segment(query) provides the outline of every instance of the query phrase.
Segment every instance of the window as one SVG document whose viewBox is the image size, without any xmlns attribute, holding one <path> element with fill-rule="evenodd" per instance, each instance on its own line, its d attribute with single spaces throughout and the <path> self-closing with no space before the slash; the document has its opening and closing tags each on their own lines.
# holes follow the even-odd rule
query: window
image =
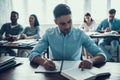
<svg viewBox="0 0 120 80">
<path fill-rule="evenodd" d="M 79 23 L 83 22 L 84 12 L 84 0 L 67 0 L 67 4 L 70 6 L 72 13 L 72 17 L 74 25 L 75 24 L 81 24 Z"/>
<path fill-rule="evenodd" d="M 91 0 L 91 9 L 92 7 L 91 11 L 91 15 L 96 22 L 98 23 L 102 20 L 108 17 L 106 17 L 107 15 L 107 0 Z"/>
<path fill-rule="evenodd" d="M 119 17 L 120 11 L 119 6 L 120 0 L 12 0 L 13 2 L 13 10 L 17 10 L 20 14 L 20 17 L 19 22 L 25 25 L 27 24 L 28 26 L 28 23 L 29 15 L 34 13 L 35 14 L 36 14 L 39 20 L 40 24 L 54 24 L 54 21 L 53 10 L 56 5 L 61 3 L 68 4 L 70 7 L 72 12 L 73 24 L 79 24 L 83 22 L 84 13 L 88 11 L 89 12 L 90 12 L 93 19 L 98 23 L 102 21 L 103 19 L 107 18 L 108 9 L 113 8 L 115 8 L 117 11 L 116 17 L 120 18 Z"/>
<path fill-rule="evenodd" d="M 117 9 L 116 10 L 116 17 L 119 18 L 120 18 L 120 0 L 111 0 L 111 8 Z"/>
</svg>

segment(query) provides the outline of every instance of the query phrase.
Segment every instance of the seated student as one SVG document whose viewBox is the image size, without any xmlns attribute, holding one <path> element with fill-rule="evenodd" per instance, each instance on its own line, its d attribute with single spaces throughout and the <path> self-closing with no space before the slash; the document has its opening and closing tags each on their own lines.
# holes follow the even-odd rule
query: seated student
<svg viewBox="0 0 120 80">
<path fill-rule="evenodd" d="M 116 10 L 114 9 L 110 9 L 108 13 L 108 18 L 103 20 L 99 25 L 96 30 L 98 32 L 104 33 L 105 32 L 109 32 L 113 30 L 119 32 L 120 32 L 120 20 L 119 20 L 115 18 L 114 19 L 116 12 Z M 112 57 L 112 53 L 115 53 L 116 49 L 117 51 L 117 47 L 119 44 L 119 38 L 103 38 L 105 39 L 101 39 L 99 43 L 99 45 L 106 54 L 107 56 L 108 61 L 113 61 Z M 105 46 L 107 45 L 111 45 L 111 49 L 109 50 L 113 50 L 111 52 L 107 50 Z"/>
<path fill-rule="evenodd" d="M 11 12 L 11 18 L 10 16 L 11 23 L 7 23 L 3 24 L 2 28 L 1 26 L 0 34 L 0 38 L 1 40 L 5 40 L 12 41 L 20 39 L 19 38 L 19 36 L 23 29 L 21 25 L 17 23 L 17 19 L 18 21 L 19 16 L 18 12 L 14 11 Z M 6 52 L 9 53 L 10 56 L 16 56 L 16 52 L 14 50 L 10 49 L 6 49 Z M 5 32 L 5 38 L 3 35 Z"/>
<path fill-rule="evenodd" d="M 58 4 L 55 8 L 53 12 L 54 13 L 55 21 L 54 19 L 55 23 L 59 26 L 53 28 L 49 28 L 46 32 L 42 37 L 38 44 L 33 48 L 29 57 L 30 62 L 36 63 L 37 64 L 42 65 L 47 69 L 51 69 L 51 67 L 54 71 L 55 67 L 55 63 L 54 65 L 53 61 L 49 60 L 46 58 L 42 58 L 42 52 L 48 48 L 49 46 L 51 49 L 52 59 L 57 60 L 80 60 L 81 58 L 81 49 L 83 45 L 91 55 L 95 56 L 94 57 L 88 60 L 84 60 L 80 63 L 79 67 L 83 68 L 81 69 L 87 68 L 91 68 L 93 64 L 98 64 L 102 62 L 105 62 L 106 58 L 106 56 L 104 52 L 99 48 L 97 46 L 90 38 L 90 37 L 86 35 L 83 31 L 78 28 L 74 28 L 72 25 L 72 19 L 70 7 L 65 4 Z"/>
<path fill-rule="evenodd" d="M 81 28 L 86 32 L 95 32 L 96 24 L 94 20 L 92 19 L 91 14 L 87 12 L 84 16 L 84 22 L 80 25 L 80 29 Z M 88 59 L 89 58 L 88 55 L 87 51 L 84 49 L 83 50 L 84 52 L 82 53 L 86 56 L 84 57 Z M 96 39 L 94 39 L 92 40 L 96 42 Z"/>
<path fill-rule="evenodd" d="M 81 28 L 86 32 L 92 32 L 96 30 L 95 27 L 96 29 L 96 24 L 94 20 L 92 19 L 91 14 L 87 12 L 84 16 L 84 22 L 80 25 L 80 29 Z"/>
<path fill-rule="evenodd" d="M 39 34 L 40 30 L 39 27 L 39 23 L 36 15 L 35 14 L 31 14 L 29 18 L 29 22 L 30 26 L 26 27 L 20 37 L 22 39 L 40 39 L 40 35 Z M 25 57 L 29 55 L 31 50 L 22 49 L 18 49 L 20 50 L 18 51 L 21 57 Z"/>
</svg>

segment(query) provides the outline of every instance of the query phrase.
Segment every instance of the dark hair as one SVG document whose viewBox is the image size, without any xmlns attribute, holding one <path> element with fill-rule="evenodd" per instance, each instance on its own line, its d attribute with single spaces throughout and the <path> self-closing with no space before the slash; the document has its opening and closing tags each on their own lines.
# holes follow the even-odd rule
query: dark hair
<svg viewBox="0 0 120 80">
<path fill-rule="evenodd" d="M 12 11 L 11 14 L 15 13 L 15 15 L 16 13 L 18 17 L 19 15 L 19 13 L 15 11 Z"/>
<path fill-rule="evenodd" d="M 91 17 L 91 14 L 87 12 L 84 16 L 84 21 L 86 24 L 85 16 L 90 16 Z M 94 21 L 92 18 L 91 19 L 91 21 Z"/>
<path fill-rule="evenodd" d="M 116 12 L 116 10 L 114 9 L 110 9 L 109 12 L 109 14 L 115 14 Z"/>
<path fill-rule="evenodd" d="M 37 16 L 35 14 L 31 14 L 30 16 L 34 16 L 35 20 L 34 27 L 35 27 L 40 25 L 38 21 Z"/>
<path fill-rule="evenodd" d="M 57 18 L 63 15 L 67 15 L 71 14 L 71 12 L 70 7 L 65 4 L 58 4 L 54 9 L 53 14 L 54 12 L 54 17 Z"/>
</svg>

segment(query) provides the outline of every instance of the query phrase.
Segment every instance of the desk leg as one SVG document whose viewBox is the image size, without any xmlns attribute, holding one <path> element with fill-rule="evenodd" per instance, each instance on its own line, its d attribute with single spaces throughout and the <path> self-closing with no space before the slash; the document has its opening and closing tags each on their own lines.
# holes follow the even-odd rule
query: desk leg
<svg viewBox="0 0 120 80">
<path fill-rule="evenodd" d="M 117 48 L 117 62 L 119 62 L 119 45 Z"/>
</svg>

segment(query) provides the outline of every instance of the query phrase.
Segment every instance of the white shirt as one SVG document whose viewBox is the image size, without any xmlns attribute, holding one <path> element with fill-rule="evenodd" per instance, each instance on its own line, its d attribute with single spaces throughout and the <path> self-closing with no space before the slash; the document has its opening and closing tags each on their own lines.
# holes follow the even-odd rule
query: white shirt
<svg viewBox="0 0 120 80">
<path fill-rule="evenodd" d="M 96 21 L 92 21 L 92 23 L 89 27 L 85 22 L 81 25 L 80 24 L 80 28 L 81 28 L 85 31 L 89 32 L 90 31 L 95 31 L 96 30 L 96 26 L 97 26 L 95 22 Z"/>
</svg>

